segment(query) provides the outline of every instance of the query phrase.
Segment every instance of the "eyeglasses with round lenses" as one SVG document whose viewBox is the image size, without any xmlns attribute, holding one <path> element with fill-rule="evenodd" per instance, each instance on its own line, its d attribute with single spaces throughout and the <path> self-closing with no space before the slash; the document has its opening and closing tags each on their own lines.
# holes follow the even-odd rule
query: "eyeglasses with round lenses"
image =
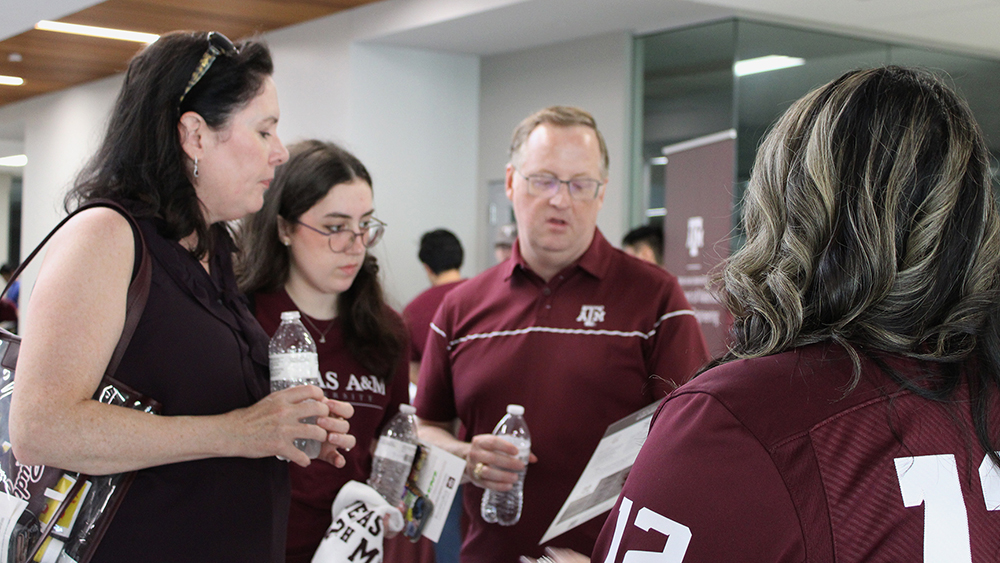
<svg viewBox="0 0 1000 563">
<path fill-rule="evenodd" d="M 559 191 L 562 184 L 566 184 L 571 198 L 577 200 L 592 200 L 597 198 L 599 189 L 604 183 L 598 180 L 587 178 L 582 178 L 567 180 L 563 180 L 548 174 L 535 174 L 527 176 L 519 171 L 517 172 L 527 181 L 528 193 L 534 196 L 548 198 L 554 197 Z"/>
<path fill-rule="evenodd" d="M 346 252 L 355 245 L 355 241 L 360 238 L 365 248 L 371 248 L 380 240 L 385 230 L 386 224 L 375 218 L 372 218 L 361 223 L 361 230 L 356 232 L 344 226 L 335 226 L 325 230 L 321 230 L 297 220 L 296 223 L 326 237 L 331 251 L 338 253 Z"/>
<path fill-rule="evenodd" d="M 218 57 L 222 55 L 231 57 L 237 55 L 239 51 L 231 41 L 224 35 L 214 31 L 207 34 L 208 48 L 201 58 L 198 65 L 194 71 L 180 98 L 178 104 L 182 103 L 186 96 L 192 89 L 204 76 Z"/>
</svg>

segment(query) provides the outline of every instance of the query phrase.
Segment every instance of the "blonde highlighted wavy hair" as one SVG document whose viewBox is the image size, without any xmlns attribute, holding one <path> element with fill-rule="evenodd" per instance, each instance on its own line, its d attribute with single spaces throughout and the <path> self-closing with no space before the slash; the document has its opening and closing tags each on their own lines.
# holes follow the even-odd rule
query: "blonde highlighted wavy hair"
<svg viewBox="0 0 1000 563">
<path fill-rule="evenodd" d="M 900 383 L 930 398 L 945 399 L 961 377 L 968 378 L 973 394 L 984 400 L 973 402 L 979 440 L 986 447 L 991 443 L 986 430 L 987 399 L 1000 387 L 1000 225 L 984 139 L 967 105 L 935 76 L 925 71 L 896 67 L 852 71 L 798 100 L 776 124 L 759 148 L 744 206 L 746 245 L 734 254 L 717 277 L 723 300 L 734 314 L 733 343 L 725 360 L 765 356 L 823 340 L 844 345 L 856 360 L 862 350 L 879 350 L 932 361 L 946 368 L 920 384 L 893 373 Z M 976 369 L 963 369 L 972 360 Z"/>
</svg>

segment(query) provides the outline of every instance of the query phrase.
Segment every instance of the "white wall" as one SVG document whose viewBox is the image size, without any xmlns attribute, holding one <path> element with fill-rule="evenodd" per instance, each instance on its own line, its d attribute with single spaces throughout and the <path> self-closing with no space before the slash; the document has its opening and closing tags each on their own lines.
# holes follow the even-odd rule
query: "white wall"
<svg viewBox="0 0 1000 563">
<path fill-rule="evenodd" d="M 619 32 L 506 54 L 484 57 L 481 62 L 481 78 L 479 184 L 481 192 L 478 208 L 486 210 L 485 187 L 490 180 L 503 179 L 513 128 L 524 118 L 536 110 L 552 105 L 574 105 L 587 110 L 594 116 L 608 146 L 610 158 L 609 183 L 597 225 L 612 244 L 617 245 L 628 226 L 628 171 L 631 89 L 631 67 L 632 39 L 629 33 Z M 481 249 L 487 245 L 485 224 L 482 220 L 478 244 Z M 491 260 L 492 256 L 480 251 L 480 260 Z M 480 262 L 480 269 L 489 264 Z"/>
<path fill-rule="evenodd" d="M 475 241 L 476 231 L 475 215 L 479 88 L 479 57 L 383 46 L 352 40 L 375 32 L 368 11 L 353 11 L 341 17 L 324 18 L 267 35 L 275 63 L 275 76 L 282 114 L 278 132 L 286 143 L 312 138 L 335 141 L 360 157 L 373 177 L 377 215 L 389 225 L 385 238 L 374 251 L 379 260 L 390 304 L 400 309 L 429 284 L 416 256 L 421 233 L 441 226 L 451 229 L 464 241 Z M 466 273 L 475 273 L 475 246 L 466 242 L 468 255 Z"/>
<path fill-rule="evenodd" d="M 449 228 L 464 242 L 468 256 L 463 273 L 473 275 L 476 257 L 472 246 L 476 233 L 476 176 L 479 103 L 479 57 L 369 45 L 357 45 L 352 49 L 351 104 L 349 137 L 358 157 L 365 163 L 373 177 L 377 215 L 389 224 L 385 240 L 377 249 L 388 293 L 396 305 L 401 307 L 429 285 L 417 256 L 420 234 L 436 228 Z"/>
<path fill-rule="evenodd" d="M 21 255 L 22 261 L 64 214 L 62 204 L 63 198 L 81 167 L 96 149 L 104 130 L 114 98 L 120 86 L 120 75 L 61 92 L 6 106 L 0 110 L 0 120 L 6 117 L 22 119 L 25 125 L 25 152 L 30 158 L 23 170 Z M 24 314 L 28 313 L 28 298 L 42 258 L 36 258 L 22 276 L 22 287 L 20 301 Z"/>
</svg>

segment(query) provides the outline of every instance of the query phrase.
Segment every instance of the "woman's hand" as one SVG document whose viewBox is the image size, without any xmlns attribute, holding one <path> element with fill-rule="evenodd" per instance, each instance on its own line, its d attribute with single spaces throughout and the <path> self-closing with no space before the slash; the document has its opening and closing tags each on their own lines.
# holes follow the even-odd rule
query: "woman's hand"
<svg viewBox="0 0 1000 563">
<path fill-rule="evenodd" d="M 330 409 L 320 388 L 312 385 L 301 385 L 271 393 L 250 407 L 233 411 L 227 415 L 232 421 L 232 434 L 236 439 L 234 456 L 254 458 L 278 456 L 304 467 L 310 465 L 311 459 L 293 444 L 295 439 L 309 439 L 328 444 L 329 432 L 322 425 L 299 422 L 304 419 L 314 417 L 330 426 Z"/>
<path fill-rule="evenodd" d="M 323 444 L 318 458 L 341 469 L 346 463 L 346 459 L 339 450 L 350 451 L 356 444 L 356 438 L 348 433 L 350 426 L 347 420 L 353 416 L 354 412 L 353 406 L 348 403 L 329 399 L 323 399 L 329 409 L 329 416 L 317 419 L 317 425 L 326 430 L 328 434 L 327 439 Z"/>
</svg>

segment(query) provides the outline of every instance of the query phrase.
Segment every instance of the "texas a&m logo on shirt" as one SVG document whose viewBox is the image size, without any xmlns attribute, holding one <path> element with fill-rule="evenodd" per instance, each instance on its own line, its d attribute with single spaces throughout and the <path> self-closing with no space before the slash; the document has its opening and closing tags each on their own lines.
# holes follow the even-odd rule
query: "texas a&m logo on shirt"
<svg viewBox="0 0 1000 563">
<path fill-rule="evenodd" d="M 583 322 L 585 327 L 595 327 L 597 322 L 603 322 L 605 317 L 604 305 L 583 305 L 577 318 L 576 319 L 577 322 Z"/>
</svg>

